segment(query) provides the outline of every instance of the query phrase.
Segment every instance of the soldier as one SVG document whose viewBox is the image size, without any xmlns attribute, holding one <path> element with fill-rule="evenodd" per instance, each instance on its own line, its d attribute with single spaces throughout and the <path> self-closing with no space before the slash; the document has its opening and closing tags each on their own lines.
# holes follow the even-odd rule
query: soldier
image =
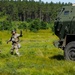
<svg viewBox="0 0 75 75">
<path fill-rule="evenodd" d="M 7 41 L 7 45 L 9 41 L 10 42 L 11 40 L 12 44 L 11 53 L 13 55 L 15 49 L 15 53 L 19 56 L 18 48 L 19 49 L 21 47 L 19 43 L 19 37 L 22 37 L 22 30 L 19 35 L 18 33 L 17 35 L 16 30 L 14 30 L 10 33 L 12 33 L 12 35 L 10 39 L 10 40 Z"/>
</svg>

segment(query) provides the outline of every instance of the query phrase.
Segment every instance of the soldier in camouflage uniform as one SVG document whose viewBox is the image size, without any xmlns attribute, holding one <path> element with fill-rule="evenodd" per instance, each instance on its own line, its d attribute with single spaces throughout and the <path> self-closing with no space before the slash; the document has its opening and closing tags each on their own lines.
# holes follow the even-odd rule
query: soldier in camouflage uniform
<svg viewBox="0 0 75 75">
<path fill-rule="evenodd" d="M 20 34 L 17 34 L 15 30 L 14 30 L 10 33 L 12 33 L 12 35 L 10 39 L 10 40 L 7 41 L 7 45 L 9 41 L 10 42 L 11 40 L 12 44 L 11 53 L 12 55 L 14 52 L 15 49 L 15 52 L 19 57 L 19 53 L 18 50 L 20 47 L 19 41 L 19 37 L 22 37 L 22 32 L 21 30 Z"/>
</svg>

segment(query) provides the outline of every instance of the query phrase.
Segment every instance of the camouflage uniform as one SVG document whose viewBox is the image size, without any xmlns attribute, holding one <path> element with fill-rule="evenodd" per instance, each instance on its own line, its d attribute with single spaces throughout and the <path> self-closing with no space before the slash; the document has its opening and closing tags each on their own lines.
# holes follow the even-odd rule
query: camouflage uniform
<svg viewBox="0 0 75 75">
<path fill-rule="evenodd" d="M 19 34 L 15 33 L 13 36 L 13 33 L 9 41 L 8 42 L 12 41 L 12 42 L 11 54 L 13 54 L 13 53 L 15 49 L 15 52 L 18 56 L 19 54 L 18 49 L 20 48 L 19 39 L 19 37 L 23 36 L 22 35 L 22 31 L 21 34 Z"/>
</svg>

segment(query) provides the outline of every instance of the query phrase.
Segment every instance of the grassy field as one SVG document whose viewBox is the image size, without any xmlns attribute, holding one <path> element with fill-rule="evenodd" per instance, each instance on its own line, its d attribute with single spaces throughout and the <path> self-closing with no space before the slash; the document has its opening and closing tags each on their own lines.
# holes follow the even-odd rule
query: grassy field
<svg viewBox="0 0 75 75">
<path fill-rule="evenodd" d="M 22 41 L 20 42 L 22 46 L 20 50 L 19 51 L 21 55 L 20 57 L 19 57 L 15 55 L 10 55 L 11 43 L 7 44 L 6 45 L 6 41 L 10 38 L 11 34 L 10 32 L 6 31 L 4 31 L 0 32 L 0 75 L 75 75 L 75 62 L 73 61 L 68 61 L 64 60 L 63 54 L 63 50 L 59 49 L 55 47 L 54 48 L 53 41 L 54 41 L 58 39 L 54 34 L 53 36 L 53 32 L 49 29 L 50 30 L 41 30 L 37 33 L 23 31 L 23 37 L 19 39 Z"/>
</svg>

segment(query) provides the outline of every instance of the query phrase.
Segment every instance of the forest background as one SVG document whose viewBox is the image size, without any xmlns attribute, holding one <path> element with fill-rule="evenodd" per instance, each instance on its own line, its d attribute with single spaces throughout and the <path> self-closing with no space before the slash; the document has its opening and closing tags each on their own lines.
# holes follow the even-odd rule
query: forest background
<svg viewBox="0 0 75 75">
<path fill-rule="evenodd" d="M 52 0 L 49 4 L 48 2 L 45 3 L 40 0 L 36 2 L 37 1 L 31 0 L 21 0 L 23 1 L 19 0 L 0 0 L 0 30 L 5 30 L 20 29 L 27 30 L 28 28 L 28 30 L 36 32 L 37 31 L 41 29 L 46 29 L 51 28 L 53 27 L 53 23 L 56 17 L 62 6 L 69 6 L 73 4 L 69 2 L 70 3 L 63 3 L 65 2 L 61 3 L 62 2 L 57 3 L 53 3 Z"/>
</svg>

